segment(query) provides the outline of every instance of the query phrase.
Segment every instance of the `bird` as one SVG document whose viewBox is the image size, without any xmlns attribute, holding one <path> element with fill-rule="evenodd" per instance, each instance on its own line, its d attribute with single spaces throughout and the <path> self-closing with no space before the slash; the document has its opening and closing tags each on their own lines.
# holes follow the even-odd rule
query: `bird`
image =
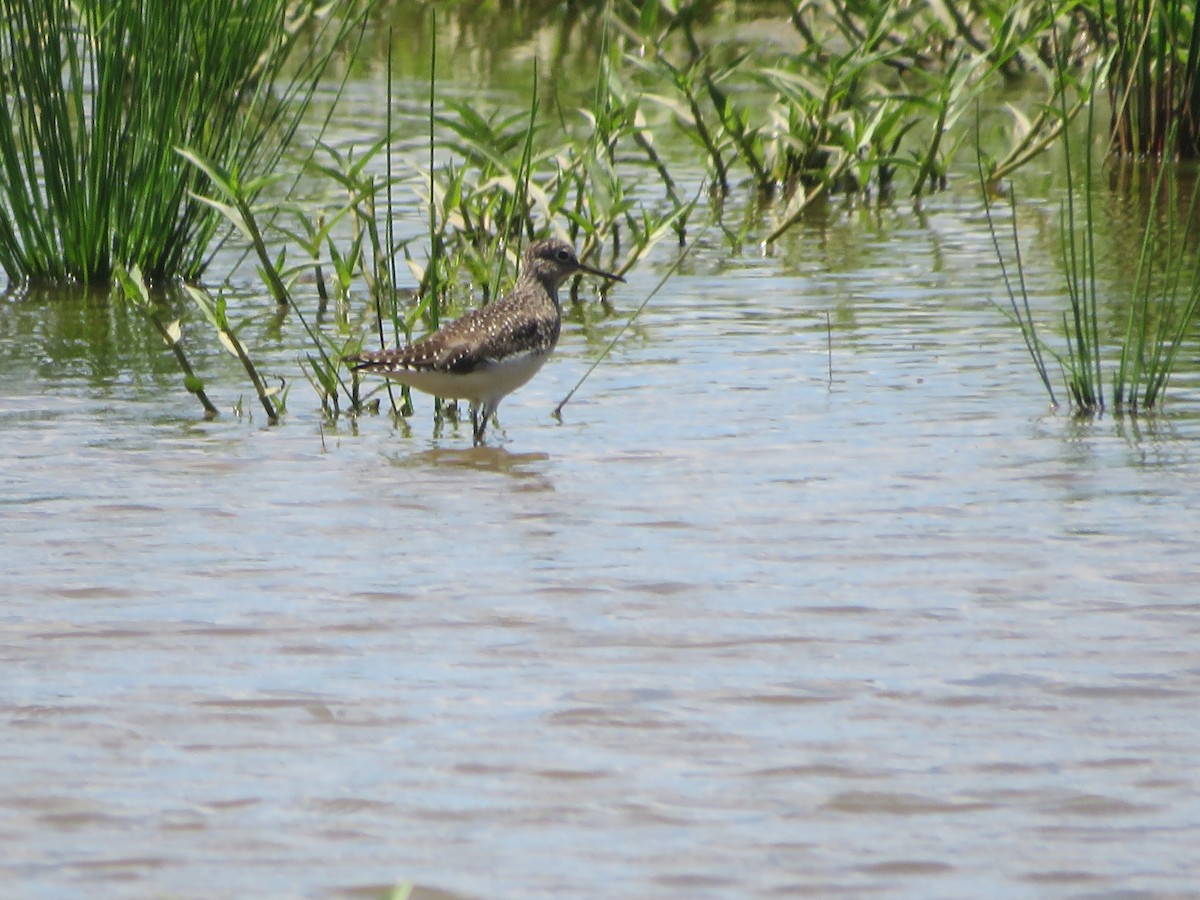
<svg viewBox="0 0 1200 900">
<path fill-rule="evenodd" d="M 558 290 L 563 281 L 580 272 L 623 283 L 623 277 L 581 263 L 570 243 L 552 238 L 532 241 L 522 255 L 523 264 L 516 282 L 505 296 L 450 323 L 439 330 L 409 345 L 357 354 L 346 358 L 355 372 L 379 375 L 440 398 L 470 401 L 474 444 L 482 444 L 488 422 L 506 396 L 527 383 L 541 368 L 557 344 L 562 324 Z"/>
</svg>

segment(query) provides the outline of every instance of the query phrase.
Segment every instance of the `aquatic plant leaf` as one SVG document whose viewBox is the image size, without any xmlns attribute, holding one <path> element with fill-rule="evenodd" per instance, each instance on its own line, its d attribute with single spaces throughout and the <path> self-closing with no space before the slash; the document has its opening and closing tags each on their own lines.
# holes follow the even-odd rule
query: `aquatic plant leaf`
<svg viewBox="0 0 1200 900">
<path fill-rule="evenodd" d="M 1015 125 L 1013 131 L 1014 138 L 1022 138 L 1031 133 L 1033 129 L 1032 123 L 1028 116 L 1026 115 L 1012 103 L 1006 103 L 1005 107 L 1015 120 Z"/>
<path fill-rule="evenodd" d="M 218 337 L 223 346 L 236 358 L 241 359 L 246 352 L 234 334 L 223 329 L 218 332 Z"/>
<path fill-rule="evenodd" d="M 227 171 L 215 163 L 202 157 L 196 152 L 187 148 L 175 147 L 176 152 L 185 159 L 204 173 L 208 178 L 222 193 L 231 198 L 235 197 L 237 193 L 236 179 Z"/>
<path fill-rule="evenodd" d="M 650 36 L 657 30 L 659 6 L 658 0 L 647 0 L 643 5 L 640 13 L 638 30 L 641 35 L 646 36 Z"/>
<path fill-rule="evenodd" d="M 254 237 L 243 215 L 236 207 L 225 204 L 211 198 L 189 191 L 190 195 L 196 200 L 213 208 L 222 214 L 249 241 L 253 242 Z"/>
</svg>

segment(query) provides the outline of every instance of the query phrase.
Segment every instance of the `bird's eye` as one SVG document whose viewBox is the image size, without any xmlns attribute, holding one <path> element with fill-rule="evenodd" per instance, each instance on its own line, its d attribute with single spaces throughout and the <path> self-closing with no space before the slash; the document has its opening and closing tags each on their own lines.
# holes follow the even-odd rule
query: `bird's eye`
<svg viewBox="0 0 1200 900">
<path fill-rule="evenodd" d="M 556 253 L 556 257 L 561 261 L 565 262 L 570 260 L 571 254 L 568 250 L 564 249 L 559 249 Z"/>
</svg>

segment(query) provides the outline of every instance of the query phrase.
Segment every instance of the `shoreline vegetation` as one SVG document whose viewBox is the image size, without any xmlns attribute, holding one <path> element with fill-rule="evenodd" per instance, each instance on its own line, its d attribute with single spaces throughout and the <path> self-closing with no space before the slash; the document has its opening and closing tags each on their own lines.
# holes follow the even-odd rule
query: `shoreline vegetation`
<svg viewBox="0 0 1200 900">
<path fill-rule="evenodd" d="M 684 248 L 697 228 L 715 226 L 731 249 L 776 243 L 831 197 L 865 203 L 914 202 L 944 189 L 960 154 L 973 155 L 1013 319 L 1052 401 L 1059 403 L 1046 358 L 1057 363 L 1068 407 L 1083 415 L 1157 410 L 1193 321 L 1197 300 L 1195 194 L 1180 176 L 1200 154 L 1199 5 L 1177 0 L 902 4 L 824 0 L 747 4 L 616 0 L 571 6 L 500 0 L 487 15 L 468 3 L 193 0 L 167 5 L 145 0 L 0 0 L 4 103 L 0 107 L 0 262 L 14 291 L 49 284 L 105 284 L 164 339 L 207 415 L 217 414 L 188 355 L 182 329 L 207 326 L 242 365 L 271 423 L 284 414 L 287 392 L 260 371 L 229 315 L 221 285 L 203 281 L 216 249 L 232 235 L 247 251 L 281 314 L 296 317 L 308 338 L 301 366 L 328 417 L 380 407 L 382 397 L 364 396 L 342 360 L 370 342 L 388 345 L 430 329 L 480 291 L 482 303 L 498 295 L 522 244 L 558 226 L 586 260 L 623 275 L 665 240 Z M 1013 220 L 1018 206 L 1006 179 L 1036 156 L 1064 153 L 1069 186 L 1059 234 L 1069 310 L 1060 346 L 1046 336 L 1025 291 L 1019 246 L 1009 259 L 991 208 L 994 195 L 1008 194 Z M 1096 257 L 1098 171 L 1121 164 L 1156 197 L 1132 239 L 1142 248 L 1122 335 L 1102 332 Z M 532 55 L 524 109 L 511 109 L 441 91 L 438 46 L 473 41 L 483 55 L 530 37 L 554 34 L 551 51 Z M 386 126 L 373 144 L 336 148 L 321 137 L 360 54 L 386 58 Z M 400 116 L 393 89 L 397 66 L 411 79 L 414 43 L 426 48 L 428 106 Z M 422 210 L 427 226 L 421 241 L 396 242 L 391 219 L 403 204 Z M 292 196 L 301 176 L 325 183 L 342 200 L 315 208 Z M 386 390 L 393 414 L 411 414 L 407 395 Z M 999 98 L 1018 82 L 1029 102 L 1020 108 Z M 296 296 L 300 280 L 316 284 L 317 308 Z M 728 212 L 746 198 L 756 214 L 737 222 Z M 398 268 L 406 267 L 417 288 L 401 291 Z M 312 127 L 318 87 L 326 117 Z M 1070 126 L 1082 115 L 1088 124 L 1082 141 Z M 572 65 L 589 67 L 583 80 L 564 75 Z"/>
</svg>

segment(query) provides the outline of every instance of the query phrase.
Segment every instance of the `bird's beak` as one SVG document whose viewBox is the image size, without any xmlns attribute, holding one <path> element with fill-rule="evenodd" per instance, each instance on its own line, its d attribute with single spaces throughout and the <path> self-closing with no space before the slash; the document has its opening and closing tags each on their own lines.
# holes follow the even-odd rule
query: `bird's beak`
<svg viewBox="0 0 1200 900">
<path fill-rule="evenodd" d="M 604 278 L 612 281 L 625 282 L 625 280 L 622 276 L 597 269 L 581 263 L 579 263 L 579 271 L 585 273 Z"/>
</svg>

